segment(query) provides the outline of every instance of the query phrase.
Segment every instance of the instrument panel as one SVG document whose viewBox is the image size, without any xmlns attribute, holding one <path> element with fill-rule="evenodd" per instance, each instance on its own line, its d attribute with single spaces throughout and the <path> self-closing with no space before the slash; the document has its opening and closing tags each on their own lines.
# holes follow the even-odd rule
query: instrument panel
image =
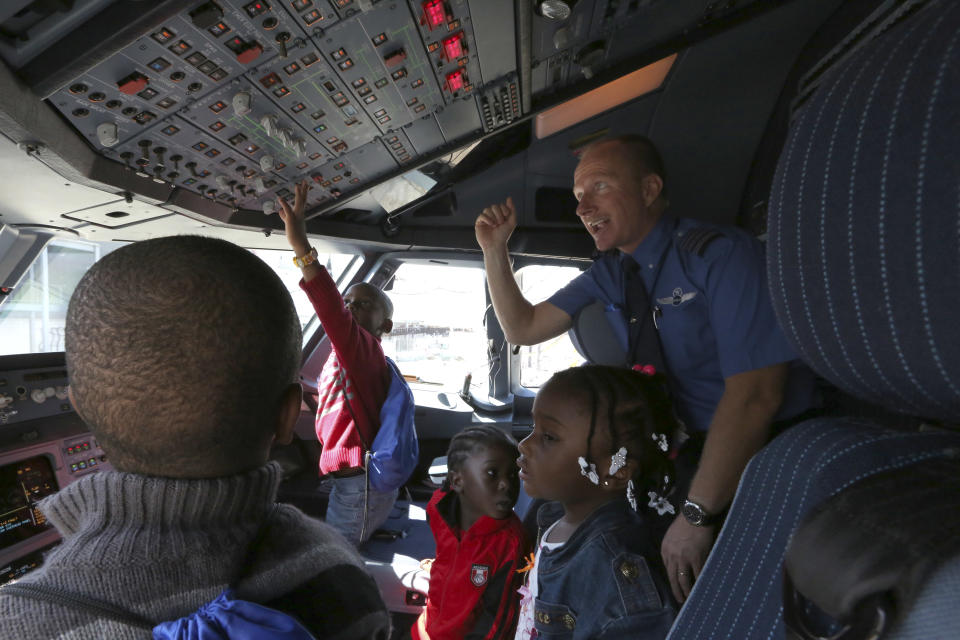
<svg viewBox="0 0 960 640">
<path fill-rule="evenodd" d="M 205 3 L 172 18 L 56 91 L 48 100 L 100 153 L 152 179 L 240 208 L 273 210 L 275 197 L 289 197 L 297 180 L 312 180 L 311 205 L 334 200 L 468 134 L 510 123 L 520 112 L 515 82 L 483 94 L 484 107 L 475 98 L 484 82 L 466 0 L 361 3 L 350 0 L 227 0 Z M 450 106 L 456 122 L 441 115 Z"/>
<path fill-rule="evenodd" d="M 41 564 L 43 552 L 57 543 L 59 536 L 37 507 L 39 501 L 83 476 L 111 468 L 106 454 L 70 405 L 67 393 L 68 380 L 63 353 L 0 356 L 0 584 L 16 578 Z"/>
</svg>

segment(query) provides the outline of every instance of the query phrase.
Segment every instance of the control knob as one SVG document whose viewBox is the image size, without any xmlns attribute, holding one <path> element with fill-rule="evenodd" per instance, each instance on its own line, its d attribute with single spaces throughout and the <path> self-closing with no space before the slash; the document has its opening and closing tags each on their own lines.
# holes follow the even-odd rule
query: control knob
<svg viewBox="0 0 960 640">
<path fill-rule="evenodd" d="M 260 167 L 262 171 L 267 172 L 271 171 L 275 167 L 275 162 L 274 158 L 270 155 L 265 155 L 260 158 L 259 163 Z"/>
<path fill-rule="evenodd" d="M 47 400 L 47 396 L 43 389 L 37 388 L 32 390 L 30 396 L 33 401 L 38 404 L 41 404 Z"/>
</svg>

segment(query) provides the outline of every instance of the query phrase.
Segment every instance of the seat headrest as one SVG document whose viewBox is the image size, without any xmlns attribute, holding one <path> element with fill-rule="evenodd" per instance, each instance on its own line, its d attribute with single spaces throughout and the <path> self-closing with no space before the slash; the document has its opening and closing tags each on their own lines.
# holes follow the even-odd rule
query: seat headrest
<svg viewBox="0 0 960 640">
<path fill-rule="evenodd" d="M 568 334 L 574 347 L 581 356 L 590 363 L 621 367 L 626 365 L 626 347 L 620 342 L 608 321 L 604 303 L 598 300 L 582 309 L 575 314 Z"/>
<path fill-rule="evenodd" d="M 771 190 L 768 229 L 768 273 L 773 303 L 783 330 L 805 360 L 824 377 L 850 393 L 896 411 L 949 421 L 960 420 L 960 29 L 960 2 L 934 1 L 880 35 L 833 68 L 812 97 L 795 113 Z"/>
</svg>

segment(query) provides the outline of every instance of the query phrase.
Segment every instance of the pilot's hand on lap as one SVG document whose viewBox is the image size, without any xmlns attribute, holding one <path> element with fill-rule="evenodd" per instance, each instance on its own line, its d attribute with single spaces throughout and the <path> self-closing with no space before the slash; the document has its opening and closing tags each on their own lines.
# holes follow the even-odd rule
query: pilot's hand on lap
<svg viewBox="0 0 960 640">
<path fill-rule="evenodd" d="M 312 187 L 304 180 L 296 185 L 294 203 L 292 209 L 286 200 L 278 198 L 280 208 L 278 212 L 285 225 L 285 231 L 287 239 L 297 256 L 301 256 L 307 253 L 310 249 L 306 228 L 304 214 L 308 191 Z"/>
<path fill-rule="evenodd" d="M 483 250 L 505 246 L 516 225 L 516 211 L 512 200 L 509 196 L 505 202 L 491 205 L 483 209 L 475 223 L 475 232 L 478 243 Z"/>
<path fill-rule="evenodd" d="M 700 574 L 714 542 L 715 526 L 696 527 L 691 524 L 680 514 L 674 520 L 664 537 L 661 547 L 661 553 L 674 596 L 680 604 L 685 601 L 693 587 L 694 583 Z"/>
</svg>

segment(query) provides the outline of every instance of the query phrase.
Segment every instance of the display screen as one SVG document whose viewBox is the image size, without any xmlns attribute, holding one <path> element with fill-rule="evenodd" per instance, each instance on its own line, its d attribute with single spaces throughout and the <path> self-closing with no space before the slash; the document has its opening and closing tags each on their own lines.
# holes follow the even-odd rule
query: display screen
<svg viewBox="0 0 960 640">
<path fill-rule="evenodd" d="M 41 499 L 56 492 L 58 487 L 50 461 L 47 457 L 39 456 L 0 467 L 0 549 L 4 549 L 50 528 L 46 519 L 37 506 Z"/>
</svg>

